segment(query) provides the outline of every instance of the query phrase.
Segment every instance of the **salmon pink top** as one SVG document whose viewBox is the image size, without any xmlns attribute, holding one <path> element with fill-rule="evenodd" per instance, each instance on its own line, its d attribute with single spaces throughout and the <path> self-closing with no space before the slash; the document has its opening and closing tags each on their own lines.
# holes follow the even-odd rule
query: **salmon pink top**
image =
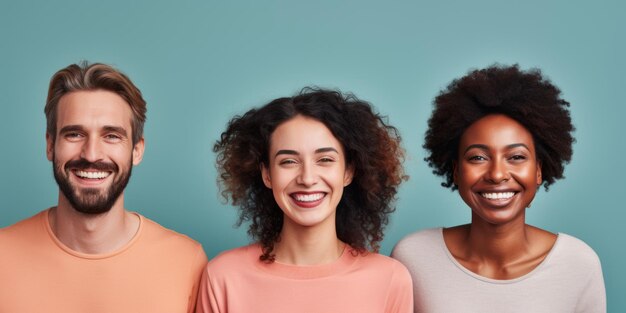
<svg viewBox="0 0 626 313">
<path fill-rule="evenodd" d="M 188 237 L 167 229 L 140 215 L 140 226 L 134 238 L 124 246 L 116 251 L 104 254 L 88 254 L 76 252 L 65 245 L 55 236 L 48 221 L 48 209 L 32 217 L 0 230 L 0 312 L 96 313 L 133 313 L 142 312 L 159 313 L 194 312 L 198 285 L 207 259 L 201 245 Z"/>
<path fill-rule="evenodd" d="M 211 261 L 204 272 L 198 297 L 197 312 L 230 313 L 268 312 L 277 313 L 351 312 L 370 313 L 411 313 L 413 308 L 411 276 L 404 266 L 391 258 L 374 253 L 362 255 L 356 254 L 351 248 L 346 248 L 339 259 L 332 263 L 318 266 L 299 266 L 283 264 L 277 262 L 267 263 L 258 260 L 262 252 L 260 245 L 254 244 L 225 252 Z"/>
</svg>

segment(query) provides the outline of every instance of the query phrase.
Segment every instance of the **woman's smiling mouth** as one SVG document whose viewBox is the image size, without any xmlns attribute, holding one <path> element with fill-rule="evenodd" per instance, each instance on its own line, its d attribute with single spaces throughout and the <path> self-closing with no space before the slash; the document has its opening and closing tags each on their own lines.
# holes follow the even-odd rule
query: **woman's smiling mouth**
<svg viewBox="0 0 626 313">
<path fill-rule="evenodd" d="M 482 193 L 478 193 L 483 197 L 492 200 L 506 200 L 511 198 L 517 193 L 515 192 L 480 192 Z"/>
<path fill-rule="evenodd" d="M 293 200 L 295 204 L 301 207 L 310 208 L 315 207 L 321 203 L 324 199 L 327 193 L 321 192 L 306 193 L 300 192 L 290 194 L 290 196 Z"/>
</svg>

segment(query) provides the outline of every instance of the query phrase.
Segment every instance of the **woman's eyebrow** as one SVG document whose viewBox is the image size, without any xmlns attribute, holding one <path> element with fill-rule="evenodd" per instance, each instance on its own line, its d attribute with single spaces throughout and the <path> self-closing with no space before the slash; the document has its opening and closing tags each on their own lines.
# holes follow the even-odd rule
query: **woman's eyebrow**
<svg viewBox="0 0 626 313">
<path fill-rule="evenodd" d="M 335 148 L 331 147 L 324 147 L 315 150 L 315 153 L 319 153 L 332 152 L 339 153 Z"/>
<path fill-rule="evenodd" d="M 464 152 L 465 153 L 471 149 L 477 148 L 478 149 L 485 150 L 489 150 L 488 146 L 483 144 L 472 144 L 467 147 Z"/>
<path fill-rule="evenodd" d="M 478 149 L 485 150 L 485 151 L 489 150 L 488 146 L 483 144 L 471 144 L 473 145 L 469 145 L 465 150 L 464 153 L 467 153 L 468 150 L 476 148 Z M 518 147 L 522 147 L 528 150 L 530 150 L 528 146 L 526 144 L 522 143 L 515 143 L 506 146 L 506 149 L 512 149 Z"/>
<path fill-rule="evenodd" d="M 339 153 L 338 150 L 332 147 L 322 147 L 324 148 L 319 148 L 315 150 L 315 153 L 319 153 L 332 152 Z M 294 150 L 290 150 L 284 149 L 276 152 L 275 156 L 283 154 L 292 155 L 300 155 L 300 153 Z"/>
<path fill-rule="evenodd" d="M 299 153 L 297 151 L 293 150 L 280 150 L 276 152 L 275 156 L 282 155 L 280 154 L 295 155 L 299 155 Z"/>
<path fill-rule="evenodd" d="M 508 150 L 509 149 L 512 149 L 518 147 L 523 147 L 528 150 L 530 150 L 528 146 L 526 144 L 522 143 L 514 143 L 516 144 L 511 144 L 506 146 Z"/>
</svg>

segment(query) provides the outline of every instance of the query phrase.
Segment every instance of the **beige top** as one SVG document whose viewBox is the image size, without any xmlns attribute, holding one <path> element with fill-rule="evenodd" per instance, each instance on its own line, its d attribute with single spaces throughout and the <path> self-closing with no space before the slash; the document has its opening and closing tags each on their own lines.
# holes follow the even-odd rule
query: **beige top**
<svg viewBox="0 0 626 313">
<path fill-rule="evenodd" d="M 560 233 L 553 247 L 542 263 L 526 275 L 510 280 L 496 280 L 480 276 L 463 267 L 450 253 L 444 242 L 442 228 L 436 228 L 413 233 L 400 241 L 393 250 L 392 256 L 404 264 L 411 274 L 414 287 L 415 313 L 443 312 L 450 313 L 460 312 L 501 313 L 505 312 L 538 313 L 606 312 L 606 298 L 603 277 L 599 258 L 591 248 L 579 239 Z"/>
<path fill-rule="evenodd" d="M 164 228 L 156 223 L 139 215 L 140 225 L 137 234 L 127 245 L 112 253 L 97 255 L 79 253 L 68 248 L 55 237 L 48 222 L 48 209 L 32 217 L 0 230 L 0 312 L 101 313 L 147 312 L 154 313 L 193 312 L 201 273 L 207 262 L 206 256 L 200 244 L 185 236 Z"/>
</svg>

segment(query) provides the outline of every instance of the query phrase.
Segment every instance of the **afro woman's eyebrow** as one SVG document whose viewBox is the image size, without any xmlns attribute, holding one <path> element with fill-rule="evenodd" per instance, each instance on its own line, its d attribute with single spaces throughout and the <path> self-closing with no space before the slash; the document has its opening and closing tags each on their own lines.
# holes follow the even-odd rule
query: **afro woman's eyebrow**
<svg viewBox="0 0 626 313">
<path fill-rule="evenodd" d="M 479 144 L 472 144 L 467 147 L 464 152 L 465 153 L 471 149 L 477 148 L 478 149 L 485 150 L 489 150 L 489 148 L 487 145 Z M 530 150 L 528 146 L 526 144 L 522 143 L 515 143 L 506 146 L 506 149 L 512 149 L 518 147 L 523 147 L 528 150 Z"/>
<path fill-rule="evenodd" d="M 512 149 L 518 147 L 524 147 L 525 149 L 530 151 L 530 149 L 526 144 L 522 143 L 517 143 L 513 144 L 507 145 L 507 149 Z"/>
<path fill-rule="evenodd" d="M 464 152 L 465 153 L 471 149 L 477 148 L 478 149 L 485 150 L 489 150 L 488 146 L 487 145 L 479 144 L 472 144 L 467 147 Z"/>
</svg>

